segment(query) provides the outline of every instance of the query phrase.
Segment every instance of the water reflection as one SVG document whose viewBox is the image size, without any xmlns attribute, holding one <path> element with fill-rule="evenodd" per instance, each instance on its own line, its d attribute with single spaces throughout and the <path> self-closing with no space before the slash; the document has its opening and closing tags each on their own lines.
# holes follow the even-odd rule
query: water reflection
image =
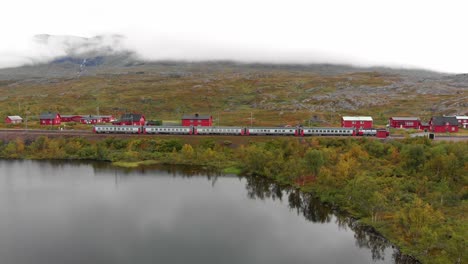
<svg viewBox="0 0 468 264">
<path fill-rule="evenodd" d="M 264 178 L 223 175 L 202 168 L 173 166 L 150 166 L 133 169 L 123 169 L 112 167 L 110 163 L 76 162 L 0 161 L 0 256 L 1 263 L 150 263 L 279 263 L 369 263 L 373 260 L 377 263 L 409 263 L 406 257 L 396 254 L 387 241 L 367 227 L 321 203 L 312 196 L 293 189 L 280 186 Z"/>
<path fill-rule="evenodd" d="M 392 257 L 395 264 L 418 264 L 420 262 L 410 256 L 404 255 L 397 249 L 389 241 L 379 234 L 371 227 L 361 224 L 354 219 L 344 214 L 332 209 L 332 207 L 322 203 L 311 194 L 303 193 L 294 188 L 281 186 L 265 178 L 259 177 L 247 177 L 247 188 L 249 198 L 256 199 L 262 199 L 270 198 L 272 199 L 281 198 L 286 195 L 288 197 L 289 207 L 305 217 L 306 219 L 315 223 L 327 223 L 336 218 L 336 224 L 341 228 L 349 228 L 354 232 L 354 236 L 356 240 L 356 245 L 360 248 L 367 248 L 371 250 L 373 261 L 385 260 L 385 252 L 388 247 L 395 248 Z"/>
<path fill-rule="evenodd" d="M 334 219 L 336 224 L 343 229 L 349 229 L 353 231 L 356 244 L 359 248 L 366 248 L 370 250 L 374 261 L 385 260 L 385 251 L 389 248 L 393 248 L 392 258 L 395 264 L 416 264 L 421 263 L 412 257 L 403 254 L 397 249 L 386 239 L 378 233 L 371 227 L 362 224 L 345 214 L 334 209 L 330 206 L 320 202 L 320 200 L 313 195 L 301 192 L 294 188 L 279 185 L 268 179 L 263 177 L 245 177 L 247 194 L 248 198 L 262 200 L 269 199 L 282 201 L 284 197 L 287 197 L 289 208 L 313 223 L 328 223 Z M 151 175 L 159 171 L 164 171 L 170 174 L 174 177 L 180 177 L 187 178 L 204 176 L 214 185 L 219 177 L 233 177 L 244 178 L 244 177 L 232 175 L 223 175 L 216 171 L 211 170 L 204 167 L 172 165 L 163 165 L 143 166 L 136 168 L 125 168 L 117 169 L 109 163 L 96 162 L 92 164 L 95 172 L 114 172 L 118 171 L 128 175 L 137 171 L 143 175 Z"/>
</svg>

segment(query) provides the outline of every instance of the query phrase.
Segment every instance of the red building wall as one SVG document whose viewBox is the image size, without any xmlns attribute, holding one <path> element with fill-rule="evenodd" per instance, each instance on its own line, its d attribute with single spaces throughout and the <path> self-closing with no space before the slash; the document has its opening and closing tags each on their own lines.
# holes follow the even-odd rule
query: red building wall
<svg viewBox="0 0 468 264">
<path fill-rule="evenodd" d="M 58 118 L 52 119 L 41 119 L 40 122 L 41 125 L 60 125 L 61 123 L 61 121 L 59 117 Z"/>
<path fill-rule="evenodd" d="M 95 118 L 87 119 L 82 118 L 84 119 L 80 119 L 80 123 L 85 124 L 97 124 L 102 122 L 103 121 L 99 118 Z"/>
<path fill-rule="evenodd" d="M 112 122 L 113 125 L 130 125 L 137 126 L 144 125 L 145 123 L 145 118 L 141 117 L 139 121 L 124 121 Z"/>
<path fill-rule="evenodd" d="M 210 119 L 182 119 L 182 126 L 212 126 L 212 117 L 208 118 Z"/>
<path fill-rule="evenodd" d="M 342 127 L 349 128 L 362 128 L 366 129 L 374 127 L 373 126 L 373 122 L 371 121 L 358 121 L 360 120 L 352 121 L 348 121 L 342 120 Z"/>
<path fill-rule="evenodd" d="M 114 117 L 112 116 L 103 116 L 102 118 L 102 122 L 105 123 L 109 123 L 113 121 L 114 121 Z"/>
<path fill-rule="evenodd" d="M 61 122 L 78 122 L 76 123 L 80 122 L 80 121 L 83 116 L 81 115 L 74 115 L 72 116 L 61 116 Z"/>
<path fill-rule="evenodd" d="M 395 128 L 404 128 L 408 129 L 409 128 L 420 129 L 421 124 L 420 120 L 416 119 L 409 120 L 394 120 L 392 117 L 391 119 L 390 117 L 389 122 L 390 127 Z"/>
<path fill-rule="evenodd" d="M 386 130 L 381 129 L 377 130 L 377 132 L 376 137 L 379 138 L 387 138 L 389 136 L 389 132 Z"/>
<path fill-rule="evenodd" d="M 468 119 L 457 119 L 458 122 L 460 127 L 465 128 L 467 128 L 468 126 Z"/>
<path fill-rule="evenodd" d="M 18 124 L 22 123 L 22 120 L 13 119 L 13 120 L 8 117 L 5 118 L 5 123 L 8 124 Z"/>
<path fill-rule="evenodd" d="M 458 126 L 450 125 L 438 126 L 432 125 L 430 130 L 436 133 L 445 133 L 447 132 L 454 133 L 458 132 Z"/>
</svg>

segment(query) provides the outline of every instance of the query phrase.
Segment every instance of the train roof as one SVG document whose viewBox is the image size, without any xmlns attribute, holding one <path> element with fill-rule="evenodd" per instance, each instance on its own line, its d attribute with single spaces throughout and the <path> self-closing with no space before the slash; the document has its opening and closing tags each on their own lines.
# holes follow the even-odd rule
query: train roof
<svg viewBox="0 0 468 264">
<path fill-rule="evenodd" d="M 209 128 L 224 129 L 242 129 L 243 127 L 227 126 L 196 126 L 196 128 Z"/>
<path fill-rule="evenodd" d="M 350 130 L 355 130 L 355 128 L 351 128 L 335 127 L 304 127 L 301 129 L 335 129 Z"/>
</svg>

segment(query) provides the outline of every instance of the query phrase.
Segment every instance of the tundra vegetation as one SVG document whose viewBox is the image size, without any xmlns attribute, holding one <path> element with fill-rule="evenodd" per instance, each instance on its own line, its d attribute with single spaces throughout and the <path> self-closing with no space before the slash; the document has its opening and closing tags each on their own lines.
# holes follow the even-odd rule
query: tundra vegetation
<svg viewBox="0 0 468 264">
<path fill-rule="evenodd" d="M 214 137 L 204 137 L 196 142 L 189 142 L 182 138 L 137 137 L 124 139 L 111 137 L 95 141 L 83 138 L 50 138 L 42 136 L 27 142 L 20 138 L 0 144 L 0 157 L 15 159 L 87 159 L 109 161 L 125 165 L 133 165 L 153 163 L 199 165 L 226 171 L 271 179 L 281 184 L 291 186 L 318 197 L 321 201 L 348 212 L 365 223 L 374 227 L 391 241 L 398 245 L 402 252 L 413 256 L 425 263 L 468 263 L 467 251 L 468 179 L 468 142 L 433 142 L 424 138 L 383 141 L 366 138 L 292 138 L 270 139 L 264 141 L 254 140 L 244 144 L 237 144 Z"/>
<path fill-rule="evenodd" d="M 150 120 L 180 121 L 183 114 L 211 114 L 215 120 L 215 125 L 248 126 L 296 125 L 301 124 L 315 126 L 338 126 L 342 115 L 372 115 L 376 125 L 384 128 L 390 116 L 417 116 L 426 122 L 434 115 L 447 115 L 468 113 L 468 79 L 463 76 L 443 76 L 434 73 L 421 76 L 411 72 L 404 74 L 388 71 L 350 69 L 346 71 L 333 71 L 334 66 L 326 66 L 319 72 L 313 67 L 259 65 L 213 64 L 208 63 L 190 64 L 158 65 L 146 69 L 144 73 L 139 74 L 140 70 L 131 68 L 125 68 L 126 74 L 103 73 L 92 76 L 61 78 L 31 78 L 0 81 L 0 115 L 2 119 L 8 115 L 19 115 L 28 120 L 28 127 L 39 127 L 38 117 L 41 112 L 49 111 L 58 112 L 63 115 L 76 114 L 101 114 L 119 116 L 126 112 L 142 113 Z M 6 125 L 0 122 L 0 126 L 19 127 L 12 125 Z M 72 128 L 73 124 L 66 124 L 66 128 Z"/>
</svg>

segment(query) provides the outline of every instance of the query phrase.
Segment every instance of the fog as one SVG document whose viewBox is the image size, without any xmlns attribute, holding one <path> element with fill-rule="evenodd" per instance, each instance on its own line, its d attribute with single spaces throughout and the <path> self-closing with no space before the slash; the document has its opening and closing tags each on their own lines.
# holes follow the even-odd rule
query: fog
<svg viewBox="0 0 468 264">
<path fill-rule="evenodd" d="M 465 14 L 468 6 L 464 1 L 406 1 L 400 0 L 384 2 L 367 0 L 347 1 L 338 0 L 324 1 L 311 1 L 299 0 L 290 2 L 255 0 L 224 1 L 204 0 L 153 1 L 135 0 L 99 1 L 83 0 L 72 5 L 55 0 L 45 0 L 40 2 L 24 1 L 7 2 L 4 10 L 8 10 L 0 18 L 3 35 L 0 44 L 0 67 L 8 67 L 45 62 L 61 56 L 93 51 L 105 52 L 134 51 L 140 58 L 150 60 L 186 60 L 191 61 L 214 60 L 231 60 L 245 62 L 286 63 L 336 63 L 363 66 L 377 66 L 417 68 L 456 73 L 468 72 L 468 51 L 468 36 L 464 33 L 468 18 Z"/>
</svg>

